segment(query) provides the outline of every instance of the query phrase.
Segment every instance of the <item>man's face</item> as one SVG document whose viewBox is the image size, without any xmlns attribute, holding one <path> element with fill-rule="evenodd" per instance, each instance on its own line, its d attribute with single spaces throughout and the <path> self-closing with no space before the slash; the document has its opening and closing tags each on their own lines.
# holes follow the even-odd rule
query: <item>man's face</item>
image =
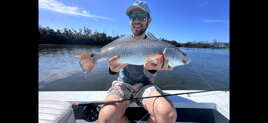
<svg viewBox="0 0 268 123">
<path fill-rule="evenodd" d="M 147 16 L 145 21 L 139 21 L 137 17 L 135 20 L 136 21 L 130 21 L 130 25 L 132 32 L 134 35 L 135 36 L 139 36 L 143 34 L 146 30 L 151 21 L 151 18 L 148 19 L 148 16 Z M 130 13 L 133 14 L 148 14 L 147 12 L 143 10 L 138 8 L 139 9 L 135 9 Z"/>
</svg>

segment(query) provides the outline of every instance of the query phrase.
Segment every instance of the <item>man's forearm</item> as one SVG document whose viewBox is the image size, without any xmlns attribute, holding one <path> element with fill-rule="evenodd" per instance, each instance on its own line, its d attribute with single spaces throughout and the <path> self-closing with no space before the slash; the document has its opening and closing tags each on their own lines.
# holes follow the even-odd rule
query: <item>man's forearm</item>
<svg viewBox="0 0 268 123">
<path fill-rule="evenodd" d="M 157 70 L 150 70 L 144 69 L 144 74 L 149 78 L 154 78 L 157 74 Z"/>
<path fill-rule="evenodd" d="M 110 67 L 108 67 L 109 69 L 109 73 L 112 75 L 114 75 L 118 73 L 119 72 L 115 72 L 111 71 Z"/>
<path fill-rule="evenodd" d="M 158 70 L 148 70 L 151 74 L 155 74 L 157 71 Z"/>
</svg>

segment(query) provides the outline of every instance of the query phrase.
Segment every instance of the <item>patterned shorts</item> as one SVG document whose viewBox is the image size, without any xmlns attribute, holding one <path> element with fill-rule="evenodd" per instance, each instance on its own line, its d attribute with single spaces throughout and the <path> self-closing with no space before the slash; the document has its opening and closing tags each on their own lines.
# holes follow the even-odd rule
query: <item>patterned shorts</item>
<svg viewBox="0 0 268 123">
<path fill-rule="evenodd" d="M 147 84 L 139 83 L 138 83 L 134 85 L 127 83 L 115 80 L 114 82 L 113 80 L 112 86 L 108 91 L 108 96 L 113 94 L 121 96 L 123 98 L 129 99 L 130 98 L 144 97 L 148 97 L 153 91 L 157 90 L 161 92 L 162 92 L 160 88 L 159 88 L 154 84 L 150 82 L 146 83 Z M 147 99 L 138 99 L 136 100 L 130 100 L 126 101 L 127 105 L 127 107 L 133 102 L 137 103 L 137 105 L 141 106 L 145 109 L 147 110 L 145 104 L 146 106 L 146 103 Z"/>
</svg>

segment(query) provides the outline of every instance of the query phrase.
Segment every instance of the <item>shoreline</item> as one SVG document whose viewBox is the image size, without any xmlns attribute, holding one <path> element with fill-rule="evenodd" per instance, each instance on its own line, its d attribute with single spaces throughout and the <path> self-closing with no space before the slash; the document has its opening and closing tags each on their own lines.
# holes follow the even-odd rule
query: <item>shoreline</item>
<svg viewBox="0 0 268 123">
<path fill-rule="evenodd" d="M 106 46 L 104 45 L 82 45 L 78 44 L 80 45 L 74 44 L 76 45 L 70 44 L 38 44 L 38 46 Z M 209 47 L 204 49 L 231 49 L 227 47 L 219 47 L 211 48 L 213 47 Z M 204 48 L 202 47 L 176 47 L 179 48 Z"/>
</svg>

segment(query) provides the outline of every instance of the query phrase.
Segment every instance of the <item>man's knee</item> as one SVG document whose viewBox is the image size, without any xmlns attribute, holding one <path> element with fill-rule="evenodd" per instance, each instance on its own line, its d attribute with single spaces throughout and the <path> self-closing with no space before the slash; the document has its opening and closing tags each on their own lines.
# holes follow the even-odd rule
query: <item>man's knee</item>
<svg viewBox="0 0 268 123">
<path fill-rule="evenodd" d="M 114 106 L 112 106 L 108 107 L 106 106 L 104 107 L 100 110 L 99 115 L 98 122 L 101 123 L 109 123 L 109 121 L 113 122 L 117 119 L 116 118 L 115 114 L 116 110 Z"/>
<path fill-rule="evenodd" d="M 177 118 L 177 114 L 176 110 L 169 102 L 165 101 L 162 103 L 160 102 L 158 106 L 157 104 L 157 108 L 155 110 L 155 116 L 158 122 L 160 120 L 164 122 L 175 123 Z"/>
<path fill-rule="evenodd" d="M 175 109 L 173 108 L 170 109 L 165 112 L 164 118 L 166 119 L 170 119 L 170 121 L 175 123 L 175 122 L 177 118 L 177 114 Z"/>
<path fill-rule="evenodd" d="M 124 103 L 117 103 L 109 105 L 106 105 L 102 106 L 101 111 L 100 109 L 98 121 L 100 123 L 107 123 L 114 122 L 121 119 L 124 115 L 125 111 L 127 107 L 126 102 L 122 102 Z M 109 96 L 105 99 L 106 101 L 109 100 L 119 99 L 121 97 L 117 95 L 111 95 Z"/>
<path fill-rule="evenodd" d="M 129 120 L 128 119 L 124 114 L 125 111 L 121 111 L 116 109 L 111 108 L 110 106 L 108 109 L 106 105 L 106 108 L 101 109 L 100 113 L 99 114 L 98 123 L 129 123 Z M 111 106 L 113 105 L 108 105 Z"/>
</svg>

